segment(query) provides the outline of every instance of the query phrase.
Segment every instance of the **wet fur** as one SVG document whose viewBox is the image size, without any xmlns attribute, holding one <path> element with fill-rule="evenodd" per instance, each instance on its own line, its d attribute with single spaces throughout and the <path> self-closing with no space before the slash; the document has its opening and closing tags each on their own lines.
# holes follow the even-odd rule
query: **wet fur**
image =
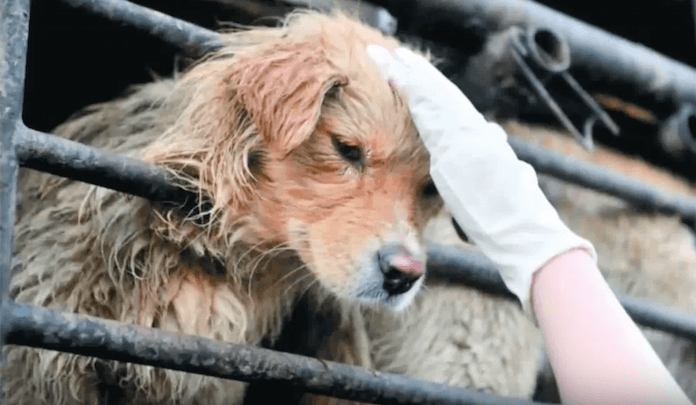
<svg viewBox="0 0 696 405">
<path fill-rule="evenodd" d="M 168 169 L 183 186 L 197 193 L 204 204 L 192 216 L 134 197 L 78 182 L 26 170 L 21 172 L 15 250 L 24 268 L 12 278 L 13 295 L 19 301 L 182 333 L 256 345 L 275 338 L 301 296 L 311 296 L 316 306 L 338 313 L 336 327 L 317 350 L 321 358 L 402 373 L 501 394 L 528 397 L 533 389 L 539 338 L 516 304 L 493 300 L 476 291 L 434 283 L 424 290 L 409 309 L 396 313 L 382 306 L 356 304 L 366 261 L 380 243 L 403 243 L 424 258 L 424 227 L 442 206 L 439 199 L 420 194 L 428 175 L 428 158 L 414 130 L 401 94 L 386 84 L 362 52 L 368 42 L 393 47 L 398 43 L 340 14 L 295 13 L 279 28 L 258 28 L 227 34 L 224 50 L 201 61 L 180 77 L 138 86 L 121 99 L 90 107 L 54 130 L 56 134 L 112 152 L 143 159 Z M 240 404 L 246 391 L 244 383 L 17 346 L 8 346 L 5 378 L 9 404 L 83 404 L 106 403 L 179 404 Z M 365 160 L 358 165 L 348 163 L 336 153 L 332 137 L 362 148 Z M 308 401 L 333 401 L 316 396 Z M 412 297 L 392 305 L 405 306 Z"/>
</svg>

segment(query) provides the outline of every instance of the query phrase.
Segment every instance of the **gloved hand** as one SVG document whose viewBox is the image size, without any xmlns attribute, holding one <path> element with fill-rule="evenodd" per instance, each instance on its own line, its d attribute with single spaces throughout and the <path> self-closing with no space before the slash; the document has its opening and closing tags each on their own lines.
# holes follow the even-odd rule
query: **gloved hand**
<svg viewBox="0 0 696 405">
<path fill-rule="evenodd" d="M 368 55 L 377 65 L 384 77 L 405 92 L 414 123 L 431 155 L 430 172 L 434 182 L 447 207 L 469 237 L 497 266 L 508 289 L 519 298 L 525 311 L 535 320 L 531 306 L 531 286 L 533 274 L 553 257 L 577 247 L 586 249 L 596 262 L 596 253 L 591 243 L 573 233 L 562 221 L 539 187 L 536 173 L 530 165 L 519 160 L 507 142 L 507 135 L 499 125 L 487 122 L 460 90 L 423 57 L 404 48 L 391 51 L 377 45 L 369 45 L 366 50 Z"/>
</svg>

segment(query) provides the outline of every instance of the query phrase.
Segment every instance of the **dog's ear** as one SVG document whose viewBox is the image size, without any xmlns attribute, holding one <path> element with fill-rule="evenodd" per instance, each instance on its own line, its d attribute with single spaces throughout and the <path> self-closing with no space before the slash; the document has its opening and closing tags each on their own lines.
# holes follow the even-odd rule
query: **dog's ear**
<svg viewBox="0 0 696 405">
<path fill-rule="evenodd" d="M 332 89 L 347 84 L 348 80 L 327 57 L 325 52 L 319 45 L 303 44 L 294 44 L 275 47 L 259 55 L 258 53 L 240 56 L 234 66 L 234 72 L 231 78 L 242 99 L 245 108 L 250 115 L 260 134 L 264 140 L 272 149 L 285 155 L 305 141 L 312 133 L 317 124 L 325 98 Z"/>
</svg>

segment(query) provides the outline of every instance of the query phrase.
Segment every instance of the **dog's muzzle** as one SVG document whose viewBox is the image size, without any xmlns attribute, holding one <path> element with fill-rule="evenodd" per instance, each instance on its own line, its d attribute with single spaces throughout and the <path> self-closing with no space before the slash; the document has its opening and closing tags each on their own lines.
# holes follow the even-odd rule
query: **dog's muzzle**
<svg viewBox="0 0 696 405">
<path fill-rule="evenodd" d="M 377 252 L 377 259 L 379 266 L 384 278 L 383 288 L 390 296 L 402 294 L 410 290 L 416 281 L 424 275 L 424 265 L 400 246 L 390 246 L 381 247 Z"/>
</svg>

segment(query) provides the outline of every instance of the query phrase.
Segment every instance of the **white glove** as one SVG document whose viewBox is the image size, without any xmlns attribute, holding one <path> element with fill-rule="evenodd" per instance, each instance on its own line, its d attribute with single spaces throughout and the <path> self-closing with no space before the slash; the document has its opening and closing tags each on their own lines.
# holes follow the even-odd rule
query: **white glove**
<svg viewBox="0 0 696 405">
<path fill-rule="evenodd" d="M 431 176 L 447 207 L 468 236 L 497 266 L 508 289 L 518 297 L 527 313 L 535 320 L 531 306 L 531 285 L 533 274 L 553 257 L 577 247 L 586 249 L 596 262 L 596 253 L 591 243 L 573 233 L 562 221 L 539 187 L 535 171 L 530 165 L 519 160 L 507 142 L 507 135 L 499 125 L 487 122 L 460 90 L 423 57 L 403 48 L 391 51 L 379 46 L 371 45 L 367 47 L 367 55 L 375 62 L 385 78 L 406 92 L 413 121 L 431 156 Z"/>
</svg>

